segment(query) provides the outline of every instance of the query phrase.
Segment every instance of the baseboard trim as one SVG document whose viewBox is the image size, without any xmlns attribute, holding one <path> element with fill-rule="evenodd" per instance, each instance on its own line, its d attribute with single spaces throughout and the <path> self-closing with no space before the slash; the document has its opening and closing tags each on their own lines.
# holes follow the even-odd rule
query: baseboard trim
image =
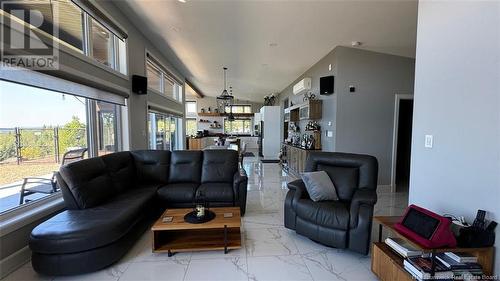
<svg viewBox="0 0 500 281">
<path fill-rule="evenodd" d="M 377 185 L 377 189 L 380 191 L 382 190 L 390 192 L 394 192 L 392 190 L 392 186 L 390 185 Z"/>
<path fill-rule="evenodd" d="M 281 161 L 277 159 L 261 159 L 261 162 L 264 163 L 278 163 Z"/>
<path fill-rule="evenodd" d="M 4 278 L 9 274 L 22 266 L 28 262 L 31 258 L 31 252 L 28 246 L 25 247 L 10 255 L 0 261 L 0 279 Z"/>
</svg>

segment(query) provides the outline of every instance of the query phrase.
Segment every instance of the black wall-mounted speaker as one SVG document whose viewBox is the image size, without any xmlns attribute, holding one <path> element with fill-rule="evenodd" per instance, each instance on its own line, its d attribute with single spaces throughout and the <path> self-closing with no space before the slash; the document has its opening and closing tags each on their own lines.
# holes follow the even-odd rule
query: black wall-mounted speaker
<svg viewBox="0 0 500 281">
<path fill-rule="evenodd" d="M 147 77 L 137 75 L 133 75 L 132 78 L 132 92 L 133 92 L 139 95 L 146 95 L 147 93 Z"/>
<path fill-rule="evenodd" d="M 326 76 L 320 78 L 320 95 L 330 95 L 334 93 L 334 76 Z"/>
</svg>

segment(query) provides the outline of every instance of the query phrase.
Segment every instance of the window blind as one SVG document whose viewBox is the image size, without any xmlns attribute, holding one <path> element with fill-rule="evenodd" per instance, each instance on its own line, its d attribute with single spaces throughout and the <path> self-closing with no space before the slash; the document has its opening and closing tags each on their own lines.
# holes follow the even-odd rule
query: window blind
<svg viewBox="0 0 500 281">
<path fill-rule="evenodd" d="M 170 115 L 176 117 L 182 118 L 184 115 L 183 113 L 178 111 L 161 106 L 155 104 L 149 103 L 148 106 L 148 110 L 150 111 L 157 112 L 157 113 Z"/>
<path fill-rule="evenodd" d="M 86 12 L 100 23 L 106 27 L 117 36 L 122 40 L 128 38 L 127 32 L 106 12 L 93 0 L 71 0 L 74 4 L 78 6 Z"/>
<path fill-rule="evenodd" d="M 50 71 L 50 75 L 35 71 L 20 68 L 10 69 L 4 66 L 0 74 L 0 79 L 3 80 L 35 87 L 78 96 L 95 100 L 98 100 L 122 105 L 126 104 L 125 100 L 128 95 L 119 95 L 103 90 L 66 80 L 54 77 L 55 71 Z"/>
</svg>

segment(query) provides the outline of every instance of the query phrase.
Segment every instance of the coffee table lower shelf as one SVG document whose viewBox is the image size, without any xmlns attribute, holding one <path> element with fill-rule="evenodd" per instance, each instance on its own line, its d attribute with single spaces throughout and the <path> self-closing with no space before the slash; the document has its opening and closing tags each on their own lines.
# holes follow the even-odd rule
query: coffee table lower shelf
<svg viewBox="0 0 500 281">
<path fill-rule="evenodd" d="M 163 253 L 167 252 L 170 257 L 177 252 L 201 251 L 218 250 L 222 250 L 226 253 L 230 250 L 241 248 L 241 237 L 240 228 L 212 229 L 201 229 L 179 230 L 162 230 L 152 231 L 153 239 L 153 252 L 158 253 Z"/>
</svg>

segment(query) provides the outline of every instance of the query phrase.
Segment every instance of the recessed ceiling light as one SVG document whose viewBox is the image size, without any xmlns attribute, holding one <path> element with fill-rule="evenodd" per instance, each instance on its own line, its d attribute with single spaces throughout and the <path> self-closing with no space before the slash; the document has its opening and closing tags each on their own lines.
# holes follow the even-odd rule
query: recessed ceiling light
<svg viewBox="0 0 500 281">
<path fill-rule="evenodd" d="M 186 3 L 186 0 L 177 0 L 182 3 Z"/>
<path fill-rule="evenodd" d="M 363 45 L 362 44 L 362 43 L 358 41 L 352 41 L 351 44 L 351 46 L 355 47 Z"/>
<path fill-rule="evenodd" d="M 278 45 L 278 43 L 273 42 L 268 45 L 271 47 L 277 47 Z"/>
</svg>

